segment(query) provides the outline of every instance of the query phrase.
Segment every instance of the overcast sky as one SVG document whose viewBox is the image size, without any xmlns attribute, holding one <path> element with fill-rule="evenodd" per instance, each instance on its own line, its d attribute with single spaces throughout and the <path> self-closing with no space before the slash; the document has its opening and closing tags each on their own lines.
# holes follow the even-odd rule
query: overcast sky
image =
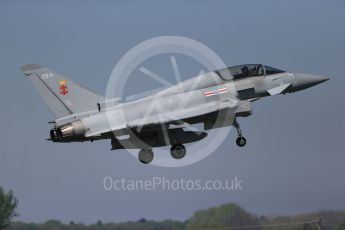
<svg viewBox="0 0 345 230">
<path fill-rule="evenodd" d="M 234 202 L 253 212 L 260 214 L 288 214 L 326 209 L 344 209 L 345 191 L 345 156 L 343 148 L 344 137 L 345 37 L 345 1 L 306 1 L 246 1 L 119 1 L 25 1 L 1 0 L 0 5 L 0 55 L 1 85 L 0 95 L 1 115 L 0 186 L 14 191 L 19 200 L 18 220 L 40 222 L 53 218 L 67 222 L 71 220 L 84 222 L 137 220 L 142 217 L 155 220 L 168 219 L 186 220 L 195 210 L 203 209 L 229 202 Z M 60 144 L 45 141 L 51 127 L 48 123 L 53 117 L 28 80 L 24 77 L 19 68 L 23 64 L 34 62 L 52 68 L 85 86 L 103 94 L 110 74 L 118 60 L 131 48 L 144 40 L 163 35 L 185 36 L 200 41 L 212 49 L 229 65 L 248 63 L 263 63 L 286 70 L 320 75 L 330 77 L 331 81 L 296 94 L 266 98 L 254 103 L 254 116 L 239 120 L 248 142 L 246 147 L 239 149 L 235 143 L 235 129 L 213 155 L 195 164 L 178 168 L 166 168 L 141 164 L 124 150 L 110 151 L 110 141 L 101 141 L 92 143 Z M 103 180 L 107 175 L 116 178 L 149 179 L 156 176 L 163 176 L 170 179 L 230 179 L 236 176 L 243 180 L 241 191 L 176 191 L 126 192 L 106 191 L 103 187 Z M 140 92 L 153 83 L 146 79 L 138 79 L 139 84 L 132 84 L 131 91 Z M 168 71 L 157 65 L 157 71 Z"/>
</svg>

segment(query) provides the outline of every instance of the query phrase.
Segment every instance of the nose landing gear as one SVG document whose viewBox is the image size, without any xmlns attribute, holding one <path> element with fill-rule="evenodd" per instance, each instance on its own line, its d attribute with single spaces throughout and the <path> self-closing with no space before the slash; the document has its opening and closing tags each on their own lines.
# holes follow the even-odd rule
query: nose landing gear
<svg viewBox="0 0 345 230">
<path fill-rule="evenodd" d="M 246 144 L 246 137 L 245 139 L 242 135 L 242 132 L 239 124 L 235 118 L 233 125 L 236 128 L 238 136 L 236 140 L 236 144 L 240 147 L 244 147 Z"/>
<path fill-rule="evenodd" d="M 243 137 L 241 136 L 236 139 L 236 144 L 240 147 L 244 147 L 246 144 L 246 139 Z"/>
</svg>

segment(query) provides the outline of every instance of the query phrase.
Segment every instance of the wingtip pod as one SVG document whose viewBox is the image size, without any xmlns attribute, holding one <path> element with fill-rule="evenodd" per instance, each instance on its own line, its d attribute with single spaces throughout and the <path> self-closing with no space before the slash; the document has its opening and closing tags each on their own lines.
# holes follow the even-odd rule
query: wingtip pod
<svg viewBox="0 0 345 230">
<path fill-rule="evenodd" d="M 37 64 L 31 63 L 33 64 L 27 64 L 20 67 L 21 70 L 25 73 L 31 72 L 35 70 L 43 68 L 43 67 Z"/>
</svg>

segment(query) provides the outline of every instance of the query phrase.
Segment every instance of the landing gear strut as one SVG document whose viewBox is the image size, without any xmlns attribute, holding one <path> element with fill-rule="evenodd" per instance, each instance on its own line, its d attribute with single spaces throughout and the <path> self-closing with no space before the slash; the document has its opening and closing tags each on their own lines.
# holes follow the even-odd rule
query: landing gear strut
<svg viewBox="0 0 345 230">
<path fill-rule="evenodd" d="M 141 163 L 147 164 L 151 162 L 152 162 L 152 161 L 154 157 L 154 155 L 152 149 L 148 148 L 144 148 L 139 151 L 138 158 Z"/>
<path fill-rule="evenodd" d="M 172 146 L 170 150 L 171 156 L 175 159 L 182 159 L 186 154 L 186 149 L 184 145 L 182 144 L 176 144 L 172 145 Z"/>
<path fill-rule="evenodd" d="M 239 124 L 235 118 L 233 125 L 236 128 L 238 136 L 236 140 L 236 144 L 240 147 L 242 147 L 246 145 L 246 139 L 242 136 L 242 132 Z"/>
</svg>

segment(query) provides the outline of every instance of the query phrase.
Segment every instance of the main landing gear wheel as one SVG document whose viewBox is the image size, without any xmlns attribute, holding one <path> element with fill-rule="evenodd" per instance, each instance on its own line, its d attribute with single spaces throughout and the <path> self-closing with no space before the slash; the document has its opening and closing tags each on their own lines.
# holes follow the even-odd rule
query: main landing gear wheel
<svg viewBox="0 0 345 230">
<path fill-rule="evenodd" d="M 152 162 L 152 161 L 154 157 L 154 155 L 152 149 L 142 149 L 139 151 L 138 158 L 141 163 L 147 164 L 151 162 Z"/>
<path fill-rule="evenodd" d="M 172 145 L 172 146 L 170 150 L 171 156 L 175 159 L 182 159 L 186 154 L 186 149 L 184 145 L 180 144 L 176 144 Z"/>
<path fill-rule="evenodd" d="M 246 145 L 246 138 L 243 137 L 242 134 L 239 123 L 238 123 L 236 119 L 235 118 L 233 125 L 236 129 L 237 130 L 238 138 L 236 140 L 236 144 L 240 147 L 242 147 Z"/>
</svg>

